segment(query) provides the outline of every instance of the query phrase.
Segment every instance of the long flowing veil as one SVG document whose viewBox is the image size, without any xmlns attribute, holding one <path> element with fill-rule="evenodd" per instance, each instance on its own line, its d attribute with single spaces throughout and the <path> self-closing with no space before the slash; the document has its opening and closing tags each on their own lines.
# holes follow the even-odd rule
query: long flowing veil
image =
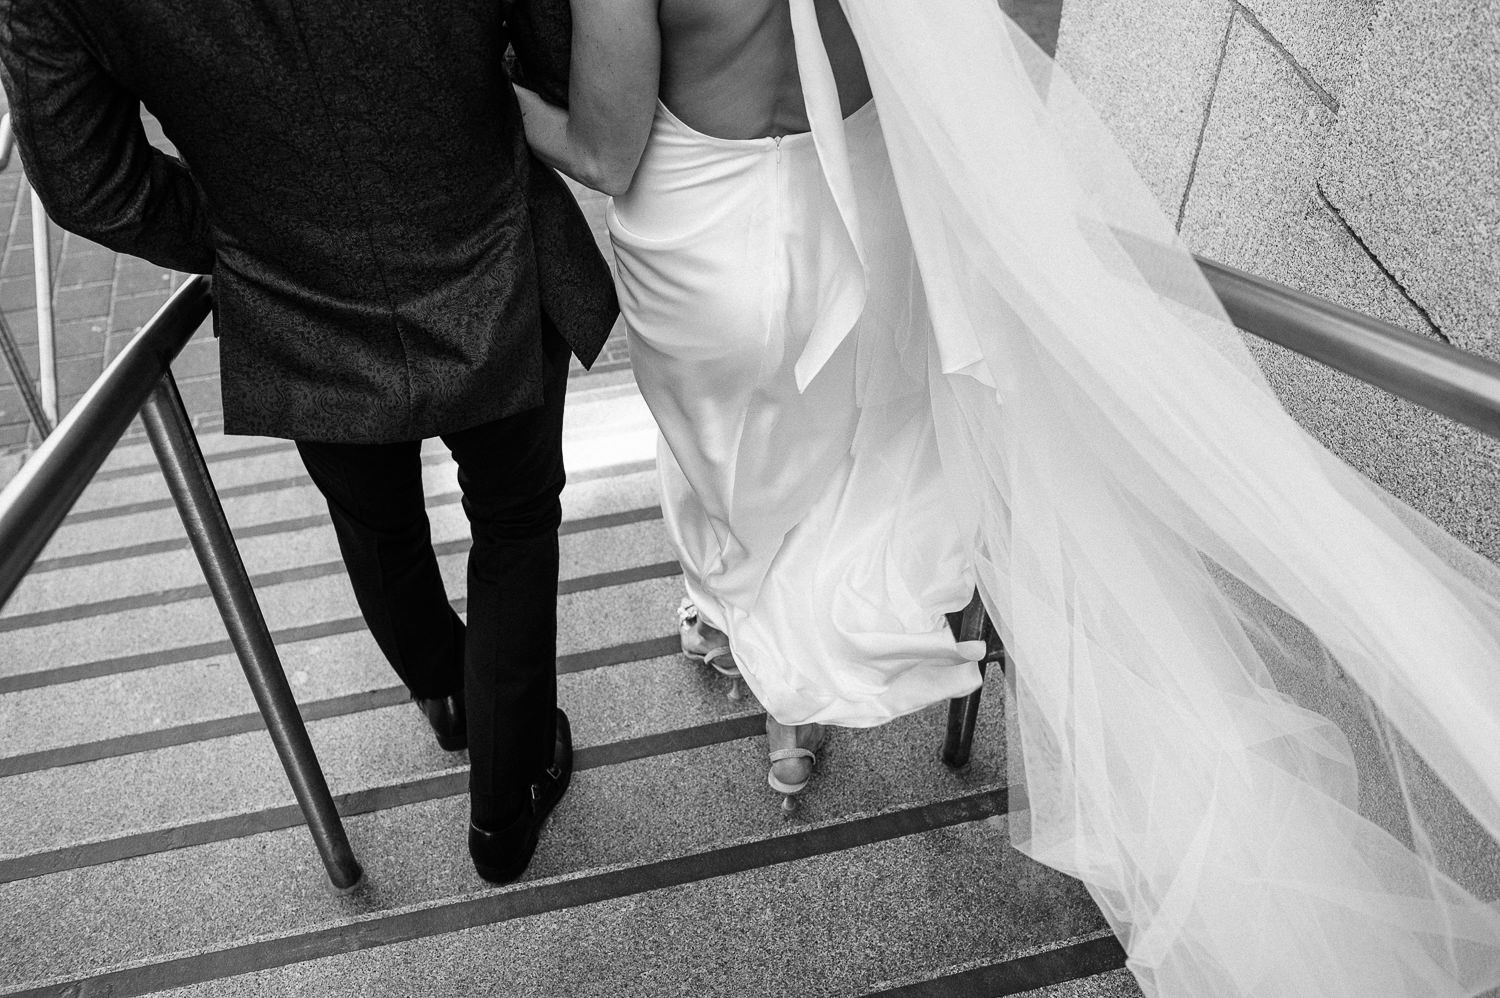
<svg viewBox="0 0 1500 998">
<path fill-rule="evenodd" d="M 1085 882 L 1128 951 L 1131 969 L 1149 993 L 1165 995 L 1462 995 L 1500 986 L 1500 912 L 1478 898 L 1500 894 L 1500 571 L 1334 458 L 1286 415 L 1154 199 L 1071 81 L 989 0 L 841 0 L 867 64 L 932 327 L 931 392 L 945 470 L 972 531 L 982 597 L 1008 645 L 1013 841 L 1024 852 Z M 833 85 L 811 0 L 792 0 L 804 88 L 830 185 L 844 198 Z M 831 346 L 811 344 L 804 384 Z"/>
</svg>

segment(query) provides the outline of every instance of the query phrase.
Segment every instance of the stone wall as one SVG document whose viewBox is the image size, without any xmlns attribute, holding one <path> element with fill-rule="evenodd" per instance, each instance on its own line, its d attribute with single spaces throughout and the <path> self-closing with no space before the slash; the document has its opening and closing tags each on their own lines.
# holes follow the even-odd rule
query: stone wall
<svg viewBox="0 0 1500 998">
<path fill-rule="evenodd" d="M 1057 55 L 1103 115 L 1191 246 L 1200 253 L 1475 352 L 1500 359 L 1500 5 L 1451 0 L 1065 0 Z M 1500 444 L 1288 351 L 1246 337 L 1283 402 L 1300 422 L 1350 462 L 1493 560 L 1500 560 Z M 1356 693 L 1341 675 L 1306 675 L 1273 656 L 1267 661 L 1282 692 L 1340 723 L 1361 762 L 1361 802 L 1365 813 L 1399 831 L 1402 807 Z M 1483 897 L 1500 898 L 1500 850 L 1419 765 L 1410 771 L 1429 824 L 1455 851 L 1444 858 L 1447 871 Z M 1282 639 L 1296 647 L 1300 628 L 1286 622 Z"/>
<path fill-rule="evenodd" d="M 1065 0 L 1057 56 L 1094 102 L 1196 251 L 1472 351 L 1500 358 L 1500 5 L 1443 0 Z M 1500 560 L 1500 445 L 1281 349 L 1258 343 L 1252 345 L 1288 410 L 1347 460 L 1493 559 Z"/>
</svg>

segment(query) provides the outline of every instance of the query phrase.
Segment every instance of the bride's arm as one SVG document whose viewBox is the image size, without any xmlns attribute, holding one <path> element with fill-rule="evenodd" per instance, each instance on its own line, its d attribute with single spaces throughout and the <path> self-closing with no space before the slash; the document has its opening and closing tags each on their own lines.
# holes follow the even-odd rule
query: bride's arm
<svg viewBox="0 0 1500 998">
<path fill-rule="evenodd" d="M 571 0 L 573 24 L 568 109 L 549 104 L 529 90 L 516 86 L 527 138 L 539 159 L 589 187 L 614 196 L 629 188 L 648 137 L 658 95 L 660 52 L 657 0 Z"/>
</svg>

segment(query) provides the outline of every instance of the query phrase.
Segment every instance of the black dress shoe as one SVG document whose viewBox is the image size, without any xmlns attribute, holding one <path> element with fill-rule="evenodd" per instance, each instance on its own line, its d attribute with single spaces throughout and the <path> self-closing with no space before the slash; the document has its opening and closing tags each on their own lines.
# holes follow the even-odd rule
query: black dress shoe
<svg viewBox="0 0 1500 998">
<path fill-rule="evenodd" d="M 569 720 L 562 710 L 558 708 L 553 766 L 542 772 L 531 785 L 529 795 L 519 815 L 506 827 L 492 832 L 471 822 L 469 832 L 469 850 L 477 872 L 484 879 L 493 883 L 508 883 L 517 879 L 524 873 L 537 847 L 542 826 L 569 786 L 573 768 L 573 751 Z"/>
<path fill-rule="evenodd" d="M 443 697 L 426 699 L 413 697 L 414 701 L 426 717 L 433 729 L 440 747 L 451 752 L 467 749 L 467 732 L 464 699 L 460 693 Z"/>
</svg>

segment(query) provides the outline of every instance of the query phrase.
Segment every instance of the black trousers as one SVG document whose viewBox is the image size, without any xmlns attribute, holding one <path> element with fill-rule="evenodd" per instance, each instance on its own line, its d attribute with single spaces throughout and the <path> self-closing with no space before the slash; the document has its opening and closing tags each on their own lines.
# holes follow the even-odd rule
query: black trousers
<svg viewBox="0 0 1500 998">
<path fill-rule="evenodd" d="M 490 828 L 517 812 L 531 781 L 553 762 L 556 702 L 556 598 L 559 569 L 558 531 L 564 475 L 561 442 L 569 350 L 559 336 L 548 330 L 545 403 L 540 407 L 441 437 L 458 465 L 462 502 L 473 533 L 467 573 L 468 628 L 451 607 L 438 568 L 425 507 L 419 441 L 375 445 L 297 442 L 304 464 L 327 502 L 358 604 L 376 642 L 414 697 L 433 698 L 464 692 L 467 708 L 473 817 Z"/>
</svg>

